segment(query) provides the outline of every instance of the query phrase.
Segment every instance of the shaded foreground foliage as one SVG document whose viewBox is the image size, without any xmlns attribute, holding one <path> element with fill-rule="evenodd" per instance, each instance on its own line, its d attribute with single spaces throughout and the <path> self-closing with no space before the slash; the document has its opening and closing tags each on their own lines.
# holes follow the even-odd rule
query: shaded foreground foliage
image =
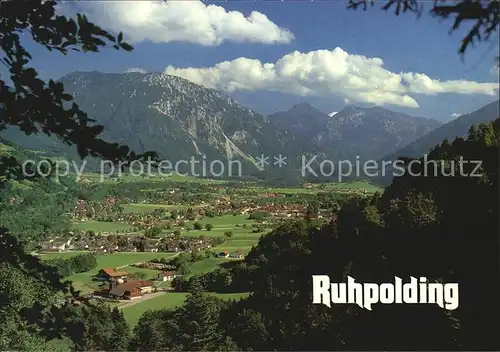
<svg viewBox="0 0 500 352">
<path fill-rule="evenodd" d="M 87 253 L 78 255 L 68 258 L 59 258 L 55 259 L 47 260 L 45 264 L 49 265 L 56 268 L 58 273 L 62 277 L 66 277 L 76 273 L 79 273 L 89 271 L 97 267 L 97 256 L 93 253 Z"/>
<path fill-rule="evenodd" d="M 62 85 L 51 80 L 47 83 L 40 79 L 35 69 L 29 67 L 31 56 L 21 43 L 21 36 L 27 35 L 47 49 L 65 54 L 69 51 L 95 52 L 110 43 L 115 49 L 131 50 L 132 46 L 122 41 L 123 35 L 114 36 L 88 21 L 85 16 L 78 15 L 76 20 L 55 14 L 55 1 L 18 0 L 0 2 L 0 61 L 10 73 L 9 82 L 0 79 L 0 131 L 14 125 L 28 135 L 39 132 L 56 135 L 68 145 L 76 145 L 80 157 L 95 156 L 115 161 L 135 159 L 152 154 L 137 155 L 124 146 L 106 142 L 97 137 L 104 127 L 97 125 L 73 101 L 73 97 L 65 93 Z M 30 242 L 43 238 L 46 229 L 58 226 L 64 231 L 65 223 L 62 211 L 64 202 L 71 208 L 70 195 L 59 194 L 52 197 L 46 204 L 55 209 L 47 219 L 32 217 L 34 223 L 11 223 L 8 217 L 0 219 L 0 227 L 11 226 L 16 233 L 23 234 L 20 240 L 4 228 L 0 228 L 0 320 L 0 350 L 114 350 L 127 348 L 129 330 L 122 314 L 105 307 L 89 305 L 85 300 L 79 300 L 83 305 L 74 305 L 78 295 L 69 283 L 62 283 L 56 268 L 43 264 L 37 258 L 24 253 L 24 247 L 29 247 Z M 16 155 L 2 155 L 0 157 L 0 186 L 4 186 L 11 180 L 21 180 L 25 178 Z M 52 193 L 50 189 L 36 187 L 41 191 L 33 196 L 31 203 L 40 205 L 41 196 Z M 41 180 L 50 188 L 54 184 L 49 180 Z M 26 234 L 25 229 L 38 230 Z"/>
<path fill-rule="evenodd" d="M 116 37 L 91 22 L 83 15 L 78 14 L 76 20 L 55 14 L 56 1 L 18 0 L 14 1 L 3 1 L 0 5 L 0 48 L 3 55 L 0 59 L 1 63 L 6 66 L 10 74 L 11 85 L 0 79 L 0 131 L 10 126 L 15 126 L 28 135 L 41 132 L 50 135 L 54 134 L 67 144 L 76 146 L 79 155 L 83 158 L 89 156 L 100 157 L 116 162 L 123 160 L 130 160 L 155 155 L 151 153 L 137 155 L 125 146 L 107 142 L 98 138 L 104 127 L 96 124 L 73 100 L 72 96 L 64 92 L 63 85 L 52 80 L 47 83 L 40 79 L 35 69 L 28 66 L 31 60 L 31 56 L 20 42 L 22 34 L 28 35 L 36 42 L 50 51 L 57 51 L 66 55 L 69 51 L 96 52 L 110 43 L 114 49 L 131 51 L 133 47 L 124 41 L 121 33 Z M 0 157 L 0 169 L 3 174 L 9 173 L 11 178 L 25 178 L 19 165 L 14 157 Z"/>
<path fill-rule="evenodd" d="M 116 309 L 112 310 L 108 307 L 90 304 L 87 300 L 80 299 L 69 282 L 62 282 L 57 268 L 43 263 L 36 257 L 26 254 L 15 238 L 1 228 L 0 233 L 0 244 L 2 248 L 0 255 L 0 350 L 54 351 L 83 350 L 126 350 L 129 339 L 129 328 L 121 312 Z"/>
</svg>

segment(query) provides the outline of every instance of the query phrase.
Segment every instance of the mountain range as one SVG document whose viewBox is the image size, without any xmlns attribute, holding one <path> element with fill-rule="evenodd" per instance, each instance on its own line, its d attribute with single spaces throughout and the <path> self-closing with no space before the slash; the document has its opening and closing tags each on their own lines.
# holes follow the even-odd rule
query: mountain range
<svg viewBox="0 0 500 352">
<path fill-rule="evenodd" d="M 265 178 L 269 176 L 278 177 L 288 176 L 299 169 L 301 156 L 319 156 L 318 160 L 354 160 L 357 156 L 362 160 L 376 160 L 410 150 L 415 152 L 426 151 L 429 144 L 438 144 L 444 135 L 464 134 L 472 123 L 495 119 L 499 112 L 494 110 L 491 104 L 481 110 L 461 117 L 445 125 L 435 120 L 403 114 L 378 107 L 368 108 L 350 106 L 334 114 L 327 114 L 306 103 L 295 105 L 290 110 L 276 113 L 266 117 L 253 111 L 220 92 L 192 83 L 182 78 L 160 73 L 139 73 L 135 72 L 119 74 L 94 72 L 75 72 L 64 76 L 61 80 L 66 90 L 89 116 L 105 127 L 102 137 L 106 140 L 126 144 L 138 152 L 154 150 L 163 158 L 173 162 L 190 158 L 227 161 L 237 159 L 244 163 L 243 174 Z M 75 149 L 66 146 L 56 139 L 43 135 L 27 136 L 14 128 L 1 132 L 0 136 L 29 149 L 42 150 L 48 155 L 78 159 Z M 281 170 L 273 166 L 273 156 L 286 155 L 289 167 Z M 258 163 L 258 158 L 262 154 L 270 158 L 268 167 Z"/>
<path fill-rule="evenodd" d="M 441 125 L 438 121 L 421 117 L 415 117 L 378 107 L 368 108 L 349 106 L 331 116 L 322 112 L 308 104 L 304 103 L 293 106 L 290 110 L 273 114 L 269 118 L 277 123 L 285 130 L 294 135 L 297 139 L 313 148 L 324 153 L 330 158 L 353 160 L 358 156 L 362 160 L 375 160 L 410 143 Z"/>
<path fill-rule="evenodd" d="M 455 138 L 466 136 L 471 126 L 474 125 L 494 120 L 500 116 L 499 109 L 500 100 L 489 104 L 473 112 L 462 115 L 451 121 L 439 127 L 419 138 L 415 141 L 392 153 L 384 156 L 383 160 L 396 160 L 400 157 L 419 157 L 428 152 L 432 148 L 441 143 L 446 139 L 452 142 Z"/>
</svg>

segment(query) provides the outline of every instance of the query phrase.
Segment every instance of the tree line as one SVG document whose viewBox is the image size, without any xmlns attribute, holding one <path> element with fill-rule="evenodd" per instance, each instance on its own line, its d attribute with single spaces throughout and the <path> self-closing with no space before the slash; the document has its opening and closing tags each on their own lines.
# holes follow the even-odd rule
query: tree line
<svg viewBox="0 0 500 352">
<path fill-rule="evenodd" d="M 76 273 L 80 273 L 89 271 L 97 267 L 97 258 L 95 254 L 91 253 L 87 253 L 69 257 L 71 258 L 59 258 L 47 260 L 46 264 L 56 268 L 58 274 L 62 277 L 66 277 Z"/>
</svg>

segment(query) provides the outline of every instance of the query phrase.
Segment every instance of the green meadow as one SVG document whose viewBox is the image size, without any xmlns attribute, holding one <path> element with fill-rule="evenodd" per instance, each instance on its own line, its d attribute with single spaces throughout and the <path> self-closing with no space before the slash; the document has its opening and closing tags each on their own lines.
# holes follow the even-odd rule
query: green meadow
<svg viewBox="0 0 500 352">
<path fill-rule="evenodd" d="M 325 184 L 325 190 L 329 190 L 333 191 L 337 189 L 354 189 L 366 191 L 372 193 L 379 192 L 383 190 L 381 187 L 374 185 L 367 181 L 356 181 L 352 182 L 343 182 L 329 183 Z"/>
<path fill-rule="evenodd" d="M 221 264 L 229 262 L 234 261 L 234 259 L 222 258 L 208 258 L 203 260 L 190 263 L 189 262 L 189 266 L 190 274 L 186 276 L 188 276 L 205 274 L 213 271 L 219 268 Z"/>
<path fill-rule="evenodd" d="M 169 309 L 177 308 L 183 304 L 188 294 L 179 292 L 168 292 L 162 295 L 136 304 L 125 308 L 122 311 L 126 319 L 132 328 L 137 324 L 141 315 L 150 310 Z M 213 295 L 219 298 L 227 300 L 237 300 L 248 297 L 250 293 L 232 293 L 228 294 L 206 293 L 212 295 Z"/>
<path fill-rule="evenodd" d="M 89 293 L 95 290 L 99 287 L 99 283 L 93 280 L 94 276 L 103 268 L 114 268 L 123 267 L 123 270 L 132 274 L 142 272 L 146 275 L 146 279 L 153 279 L 158 272 L 158 270 L 137 268 L 129 265 L 136 263 L 158 258 L 168 258 L 176 255 L 172 253 L 161 253 L 140 252 L 136 253 L 125 253 L 99 254 L 97 258 L 98 263 L 96 268 L 86 272 L 74 274 L 64 279 L 72 281 L 74 288 L 83 292 L 81 293 Z M 70 257 L 78 254 L 87 253 L 85 252 L 69 252 L 65 253 L 43 254 L 40 256 L 42 260 Z"/>
<path fill-rule="evenodd" d="M 226 237 L 223 243 L 213 248 L 218 251 L 227 250 L 231 252 L 238 250 L 241 250 L 248 253 L 252 247 L 257 244 L 261 236 L 265 234 L 266 231 L 257 233 L 251 232 L 255 229 L 251 225 L 256 223 L 254 220 L 248 219 L 248 215 L 223 215 L 223 216 L 211 218 L 207 217 L 197 222 L 204 226 L 207 224 L 211 224 L 215 227 L 209 231 L 205 229 L 197 230 L 183 231 L 182 235 L 187 236 L 200 237 L 198 236 L 213 237 L 218 237 L 225 236 L 225 233 L 230 231 L 234 234 L 229 238 Z M 191 221 L 186 223 L 186 225 L 192 225 L 196 222 Z M 246 228 L 242 227 L 246 224 Z"/>
<path fill-rule="evenodd" d="M 196 221 L 204 225 L 209 223 L 219 228 L 225 227 L 229 227 L 233 226 L 237 224 L 243 225 L 244 224 L 250 225 L 254 223 L 254 220 L 248 219 L 248 215 L 222 215 L 224 216 L 212 217 L 206 217 L 201 220 Z"/>
<path fill-rule="evenodd" d="M 102 177 L 103 182 L 108 183 L 114 183 L 118 181 L 125 182 L 149 181 L 156 182 L 174 181 L 175 182 L 189 182 L 205 184 L 222 184 L 227 182 L 223 180 L 211 179 L 206 179 L 193 176 L 186 176 L 173 173 L 168 175 L 167 174 L 163 175 L 144 176 L 127 173 L 122 173 L 118 178 L 118 172 L 114 175 L 109 176 L 105 175 L 102 176 L 98 173 L 83 173 L 81 177 L 82 179 L 86 179 L 91 181 L 100 182 Z"/>
</svg>

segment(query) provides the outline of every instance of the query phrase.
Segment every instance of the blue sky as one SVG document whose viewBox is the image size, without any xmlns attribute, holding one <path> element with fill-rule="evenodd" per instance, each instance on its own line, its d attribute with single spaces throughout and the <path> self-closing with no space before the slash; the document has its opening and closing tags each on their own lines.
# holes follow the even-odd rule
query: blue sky
<svg viewBox="0 0 500 352">
<path fill-rule="evenodd" d="M 143 1 L 70 2 L 59 7 L 61 13 L 85 12 L 91 20 L 111 31 L 122 30 L 135 47 L 134 52 L 126 53 L 107 49 L 98 54 L 72 54 L 65 56 L 48 52 L 36 44 L 25 43 L 34 57 L 33 64 L 44 78 L 58 78 L 72 71 L 122 72 L 128 69 L 137 68 L 150 72 L 165 72 L 181 76 L 202 85 L 224 91 L 245 105 L 265 114 L 290 108 L 294 103 L 307 102 L 326 112 L 337 111 L 350 104 L 365 106 L 380 105 L 392 110 L 405 112 L 411 115 L 430 117 L 443 121 L 451 119 L 452 115 L 470 112 L 498 98 L 498 73 L 493 72 L 494 59 L 498 54 L 498 45 L 481 44 L 469 49 L 463 62 L 457 53 L 465 29 L 449 35 L 450 21 L 442 22 L 425 13 L 419 20 L 414 14 L 395 15 L 375 7 L 367 11 L 346 9 L 346 3 L 339 1 L 298 2 L 286 1 L 280 2 L 270 1 L 250 2 L 233 0 L 225 2 L 212 2 L 210 7 L 196 1 L 185 1 L 166 4 Z M 254 10 L 260 13 L 248 18 Z"/>
</svg>

